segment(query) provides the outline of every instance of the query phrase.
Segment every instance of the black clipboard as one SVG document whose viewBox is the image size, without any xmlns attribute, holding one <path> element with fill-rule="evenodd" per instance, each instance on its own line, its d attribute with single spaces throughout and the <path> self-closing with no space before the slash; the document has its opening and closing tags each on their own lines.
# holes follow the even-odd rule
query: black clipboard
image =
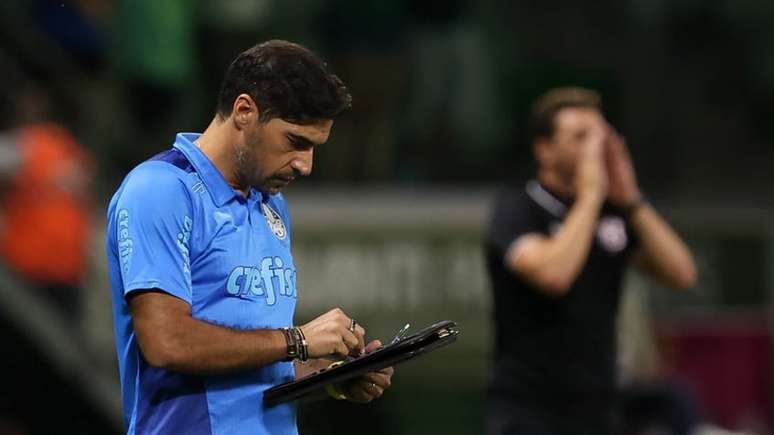
<svg viewBox="0 0 774 435">
<path fill-rule="evenodd" d="M 320 390 L 327 385 L 359 377 L 369 372 L 377 371 L 384 368 L 396 365 L 452 343 L 456 340 L 459 330 L 455 322 L 447 320 L 436 323 L 394 343 L 383 346 L 361 357 L 346 360 L 336 367 L 321 369 L 300 379 L 275 386 L 265 391 L 263 396 L 264 406 L 273 406 L 280 403 L 298 399 Z"/>
</svg>

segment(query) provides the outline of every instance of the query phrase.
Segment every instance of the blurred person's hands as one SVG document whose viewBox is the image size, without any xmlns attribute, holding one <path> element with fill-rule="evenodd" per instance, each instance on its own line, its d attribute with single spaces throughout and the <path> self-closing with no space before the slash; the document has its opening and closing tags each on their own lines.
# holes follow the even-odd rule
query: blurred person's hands
<svg viewBox="0 0 774 435">
<path fill-rule="evenodd" d="M 636 179 L 636 175 L 630 155 L 625 140 L 616 130 L 611 127 L 610 132 L 605 143 L 604 156 L 605 154 L 605 165 L 607 170 L 609 182 L 608 197 L 613 204 L 622 208 L 629 208 L 635 205 L 641 201 L 641 193 Z"/>
<path fill-rule="evenodd" d="M 599 127 L 591 130 L 583 144 L 575 173 L 575 189 L 579 198 L 586 197 L 602 200 L 605 196 L 608 188 L 608 179 L 607 170 L 604 163 L 605 149 L 605 143 L 609 134 L 609 130 Z"/>
</svg>

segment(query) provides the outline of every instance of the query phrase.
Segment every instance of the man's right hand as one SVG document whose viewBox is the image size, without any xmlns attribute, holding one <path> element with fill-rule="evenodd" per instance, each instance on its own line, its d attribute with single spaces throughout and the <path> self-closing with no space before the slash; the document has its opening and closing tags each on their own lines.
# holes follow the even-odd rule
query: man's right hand
<svg viewBox="0 0 774 435">
<path fill-rule="evenodd" d="M 579 158 L 577 164 L 574 183 L 578 198 L 592 198 L 599 201 L 605 197 L 608 187 L 608 177 L 604 159 L 605 143 L 610 132 L 609 128 L 598 127 L 589 132 L 589 135 L 583 143 Z"/>
<path fill-rule="evenodd" d="M 333 356 L 338 359 L 343 359 L 349 356 L 359 356 L 364 348 L 364 340 L 365 330 L 358 324 L 353 331 L 349 331 L 353 320 L 339 308 L 335 308 L 300 327 L 307 341 L 309 357 L 314 358 L 329 357 Z"/>
</svg>

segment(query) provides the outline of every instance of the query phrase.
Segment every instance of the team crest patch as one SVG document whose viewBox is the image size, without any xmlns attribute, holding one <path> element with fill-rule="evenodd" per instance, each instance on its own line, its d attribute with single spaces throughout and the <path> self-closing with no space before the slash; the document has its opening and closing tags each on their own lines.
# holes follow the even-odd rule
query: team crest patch
<svg viewBox="0 0 774 435">
<path fill-rule="evenodd" d="M 266 203 L 262 203 L 262 208 L 263 212 L 266 217 L 267 224 L 275 235 L 277 237 L 281 240 L 285 238 L 287 233 L 286 228 L 282 220 L 278 214 Z"/>
<path fill-rule="evenodd" d="M 612 216 L 606 216 L 601 219 L 597 231 L 597 238 L 599 242 L 605 250 L 612 253 L 616 253 L 621 251 L 626 247 L 628 240 L 624 223 L 621 218 Z"/>
</svg>

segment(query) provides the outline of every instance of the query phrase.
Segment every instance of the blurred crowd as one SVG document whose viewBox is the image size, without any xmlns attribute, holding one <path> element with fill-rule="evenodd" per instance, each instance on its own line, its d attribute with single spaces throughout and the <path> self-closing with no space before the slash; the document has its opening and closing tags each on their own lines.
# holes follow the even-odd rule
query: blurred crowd
<svg viewBox="0 0 774 435">
<path fill-rule="evenodd" d="M 554 0 L 548 3 L 480 1 L 235 0 L 230 2 L 126 0 L 11 0 L 0 6 L 3 36 L 0 53 L 5 88 L 13 88 L 22 75 L 46 84 L 61 118 L 96 155 L 101 178 L 115 183 L 133 165 L 168 145 L 178 130 L 200 130 L 211 118 L 217 89 L 225 67 L 235 54 L 259 40 L 278 38 L 299 41 L 324 56 L 353 91 L 355 110 L 338 124 L 331 146 L 319 155 L 315 182 L 492 182 L 528 172 L 531 162 L 524 121 L 530 101 L 549 87 L 573 84 L 599 89 L 605 97 L 607 111 L 629 141 L 643 172 L 660 175 L 643 180 L 649 192 L 702 201 L 722 194 L 724 200 L 751 202 L 774 178 L 765 163 L 773 159 L 767 126 L 774 94 L 774 61 L 767 47 L 774 41 L 774 32 L 764 18 L 774 9 L 769 3 L 604 1 L 584 8 L 568 0 Z M 13 106 L 5 93 L 4 112 Z M 717 168 L 716 161 L 735 162 Z"/>
</svg>

